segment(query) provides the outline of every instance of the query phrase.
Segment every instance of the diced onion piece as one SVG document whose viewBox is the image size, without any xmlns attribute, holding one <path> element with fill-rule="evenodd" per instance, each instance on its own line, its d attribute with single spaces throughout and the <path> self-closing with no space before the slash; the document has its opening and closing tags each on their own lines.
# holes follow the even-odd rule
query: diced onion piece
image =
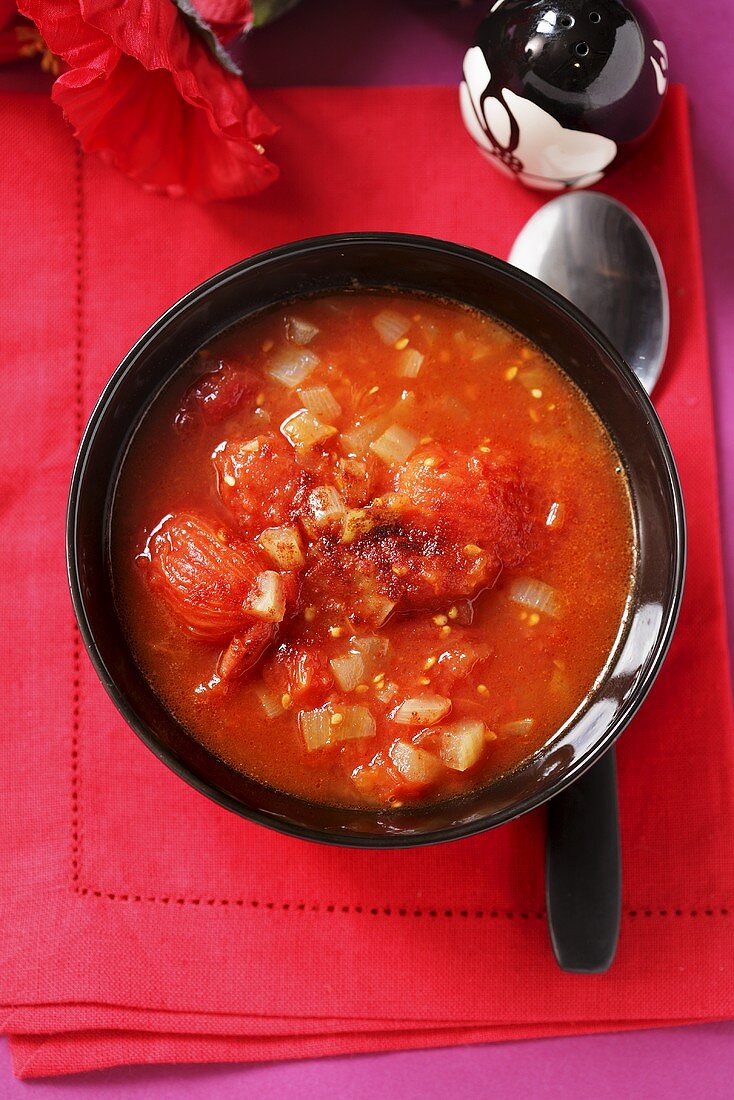
<svg viewBox="0 0 734 1100">
<path fill-rule="evenodd" d="M 403 390 L 400 396 L 390 410 L 389 417 L 400 423 L 407 418 L 409 419 L 416 410 L 417 402 L 415 393 L 411 390 Z M 385 426 L 390 422 L 387 419 Z"/>
<path fill-rule="evenodd" d="M 415 433 L 397 425 L 391 425 L 377 440 L 370 444 L 370 449 L 388 465 L 403 465 L 419 444 L 419 436 Z"/>
<path fill-rule="evenodd" d="M 305 408 L 316 417 L 322 421 L 332 421 L 343 412 L 328 386 L 315 386 L 310 388 L 299 389 L 298 394 Z"/>
<path fill-rule="evenodd" d="M 406 348 L 400 353 L 397 374 L 400 377 L 414 378 L 418 376 L 425 358 L 423 354 L 416 349 L 412 348 Z"/>
<path fill-rule="evenodd" d="M 384 624 L 387 620 L 396 606 L 395 602 L 388 599 L 375 590 L 374 592 L 363 592 L 361 596 L 361 609 L 363 617 L 367 619 L 373 625 L 378 627 Z"/>
<path fill-rule="evenodd" d="M 344 500 L 333 486 L 323 485 L 311 490 L 308 499 L 310 509 L 318 526 L 323 528 L 340 519 L 347 511 Z"/>
<path fill-rule="evenodd" d="M 267 369 L 269 375 L 291 389 L 299 386 L 313 371 L 320 362 L 319 358 L 313 352 L 288 348 L 277 355 Z"/>
<path fill-rule="evenodd" d="M 530 368 L 521 370 L 518 376 L 518 381 L 528 390 L 538 389 L 542 390 L 548 381 L 548 373 L 541 368 L 537 367 Z"/>
<path fill-rule="evenodd" d="M 285 322 L 286 334 L 287 339 L 292 343 L 300 346 L 304 346 L 310 343 L 320 331 L 317 326 L 303 319 L 295 317 L 288 317 Z"/>
<path fill-rule="evenodd" d="M 566 513 L 566 505 L 562 502 L 553 502 L 550 507 L 545 522 L 547 527 L 553 530 L 558 530 L 564 525 Z"/>
<path fill-rule="evenodd" d="M 305 562 L 301 540 L 296 529 L 288 526 L 269 528 L 261 533 L 256 540 L 264 551 L 278 568 L 287 571 L 298 569 L 304 566 Z"/>
<path fill-rule="evenodd" d="M 394 698 L 398 690 L 398 685 L 392 681 L 383 681 L 382 686 L 378 685 L 375 689 L 375 695 L 382 703 L 387 704 Z"/>
<path fill-rule="evenodd" d="M 373 737 L 376 731 L 375 720 L 367 707 L 358 705 L 342 706 L 330 705 L 317 710 L 303 711 L 299 713 L 299 727 L 308 751 L 312 752 L 322 748 L 348 740 Z"/>
<path fill-rule="evenodd" d="M 509 592 L 509 598 L 514 602 L 522 606 L 548 615 L 552 617 L 559 617 L 561 613 L 561 603 L 559 595 L 556 589 L 541 581 L 529 578 L 518 578 L 512 582 Z"/>
<path fill-rule="evenodd" d="M 352 691 L 358 683 L 363 682 L 365 675 L 365 669 L 362 655 L 358 652 L 349 652 L 330 660 L 330 665 L 337 683 L 343 691 Z"/>
<path fill-rule="evenodd" d="M 442 770 L 441 763 L 433 754 L 410 743 L 402 740 L 395 740 L 389 751 L 390 759 L 397 770 L 407 781 L 416 785 L 426 785 L 437 779 Z"/>
<path fill-rule="evenodd" d="M 449 699 L 439 695 L 423 695 L 410 698 L 401 703 L 392 714 L 393 720 L 399 724 L 413 726 L 431 726 L 440 721 L 451 709 L 451 703 Z"/>
<path fill-rule="evenodd" d="M 268 622 L 281 622 L 285 614 L 285 590 L 282 577 L 279 573 L 269 570 L 260 574 L 256 579 L 254 592 L 248 601 L 247 611 L 255 617 Z"/>
<path fill-rule="evenodd" d="M 334 706 L 334 712 L 343 715 L 343 722 L 336 727 L 336 740 L 367 738 L 375 736 L 376 728 L 375 721 L 369 709 L 362 705 L 351 705 L 347 706 Z"/>
<path fill-rule="evenodd" d="M 349 613 L 353 622 L 366 622 L 375 627 L 383 625 L 395 607 L 395 602 L 385 597 L 376 584 L 373 578 L 357 573 L 353 578 L 354 596 L 352 608 Z"/>
<path fill-rule="evenodd" d="M 439 327 L 436 323 L 426 319 L 422 319 L 419 326 L 425 339 L 429 345 L 433 345 L 439 336 L 441 331 Z"/>
<path fill-rule="evenodd" d="M 372 324 L 385 344 L 392 345 L 407 333 L 411 325 L 410 319 L 404 315 L 391 310 L 383 310 L 374 317 Z"/>
<path fill-rule="evenodd" d="M 369 635 L 353 639 L 351 643 L 352 647 L 360 652 L 364 660 L 367 671 L 371 672 L 385 661 L 390 648 L 390 644 L 387 638 L 375 635 Z"/>
<path fill-rule="evenodd" d="M 373 500 L 370 511 L 377 523 L 390 522 L 412 508 L 411 498 L 404 494 L 388 492 Z"/>
<path fill-rule="evenodd" d="M 255 692 L 261 704 L 266 715 L 269 719 L 273 719 L 284 713 L 285 709 L 282 702 L 282 694 L 269 690 L 262 684 L 255 688 Z"/>
<path fill-rule="evenodd" d="M 355 497 L 355 503 L 362 503 L 370 497 L 370 470 L 365 460 L 356 458 L 342 457 L 337 460 L 336 475 L 338 479 L 340 489 Z M 360 498 L 358 502 L 356 499 L 358 494 Z"/>
<path fill-rule="evenodd" d="M 295 448 L 308 449 L 319 443 L 323 442 L 337 434 L 337 428 L 319 421 L 312 413 L 302 409 L 288 417 L 281 425 L 280 430 Z"/>
<path fill-rule="evenodd" d="M 378 438 L 388 425 L 389 421 L 387 416 L 381 416 L 354 427 L 341 433 L 340 440 L 341 446 L 347 454 L 364 455 L 369 449 L 372 442 Z"/>
<path fill-rule="evenodd" d="M 299 729 L 304 739 L 307 751 L 312 752 L 331 744 L 332 729 L 331 722 L 331 712 L 327 707 L 316 710 L 305 710 L 300 712 L 298 717 Z"/>
<path fill-rule="evenodd" d="M 339 526 L 347 512 L 346 504 L 341 496 L 333 486 L 321 485 L 311 490 L 307 498 L 306 503 L 301 515 L 301 520 L 308 533 L 313 537 L 317 537 L 329 528 Z"/>
<path fill-rule="evenodd" d="M 505 723 L 499 727 L 499 733 L 511 736 L 521 736 L 531 733 L 536 721 L 532 718 L 524 718 Z"/>
<path fill-rule="evenodd" d="M 342 530 L 341 541 L 346 544 L 350 544 L 370 532 L 375 525 L 375 520 L 366 509 L 350 509 L 345 516 Z"/>
<path fill-rule="evenodd" d="M 485 744 L 486 727 L 483 722 L 475 719 L 466 719 L 457 721 L 444 727 L 441 732 L 439 754 L 441 759 L 445 766 L 453 770 L 462 772 L 468 769 L 478 762 L 484 750 Z"/>
</svg>

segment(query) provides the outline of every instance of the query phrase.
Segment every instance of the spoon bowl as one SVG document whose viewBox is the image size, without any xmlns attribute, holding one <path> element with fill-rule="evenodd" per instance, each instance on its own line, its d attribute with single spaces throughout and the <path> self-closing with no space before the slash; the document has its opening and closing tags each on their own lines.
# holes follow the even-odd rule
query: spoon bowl
<svg viewBox="0 0 734 1100">
<path fill-rule="evenodd" d="M 560 293 L 585 313 L 611 341 L 637 376 L 648 393 L 652 391 L 662 369 L 667 348 L 669 328 L 668 292 L 663 267 L 654 242 L 638 218 L 621 203 L 601 193 L 580 191 L 568 193 L 548 203 L 529 219 L 514 243 L 509 258 L 510 263 L 537 278 Z"/>
</svg>

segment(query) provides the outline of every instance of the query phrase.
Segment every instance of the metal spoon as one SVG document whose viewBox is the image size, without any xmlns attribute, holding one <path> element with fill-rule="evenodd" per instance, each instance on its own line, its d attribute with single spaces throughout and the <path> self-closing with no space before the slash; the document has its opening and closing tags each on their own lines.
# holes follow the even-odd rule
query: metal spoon
<svg viewBox="0 0 734 1100">
<path fill-rule="evenodd" d="M 598 192 L 569 192 L 543 206 L 526 224 L 512 247 L 509 262 L 542 280 L 576 305 L 606 334 L 650 394 L 661 372 L 667 347 L 669 324 L 669 302 L 664 272 L 655 245 L 640 221 L 624 205 Z M 621 916 L 621 864 L 615 755 L 613 748 L 590 770 L 549 804 L 546 856 L 546 891 L 549 928 L 554 954 L 562 970 L 597 974 L 608 969 L 615 955 Z"/>
</svg>

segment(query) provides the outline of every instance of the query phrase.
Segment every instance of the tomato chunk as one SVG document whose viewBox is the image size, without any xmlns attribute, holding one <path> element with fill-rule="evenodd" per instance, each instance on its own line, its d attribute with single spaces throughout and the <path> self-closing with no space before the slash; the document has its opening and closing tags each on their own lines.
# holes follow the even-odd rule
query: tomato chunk
<svg viewBox="0 0 734 1100">
<path fill-rule="evenodd" d="M 149 582 L 166 602 L 180 625 L 199 638 L 214 640 L 225 639 L 253 621 L 247 608 L 263 568 L 259 556 L 250 548 L 218 530 L 196 515 L 182 513 L 165 518 L 148 538 L 144 552 L 138 558 L 139 563 L 146 571 Z"/>
<path fill-rule="evenodd" d="M 274 623 L 255 622 L 235 635 L 220 656 L 217 666 L 217 675 L 222 682 L 228 682 L 238 678 L 257 663 L 273 640 L 277 629 Z"/>
<path fill-rule="evenodd" d="M 346 544 L 334 544 L 320 567 L 319 586 L 337 591 L 344 587 L 344 580 L 372 584 L 380 597 L 400 610 L 441 607 L 448 601 L 463 601 L 495 583 L 504 566 L 518 564 L 528 553 L 532 531 L 531 505 L 525 485 L 517 470 L 491 455 L 447 451 L 435 446 L 423 449 L 395 476 L 396 507 L 386 507 L 391 495 L 384 496 L 366 509 L 364 528 Z"/>
<path fill-rule="evenodd" d="M 406 787 L 404 779 L 390 764 L 383 753 L 378 753 L 367 763 L 359 765 L 353 769 L 350 777 L 355 787 L 363 798 L 368 802 L 377 805 L 388 805 L 396 802 Z"/>
<path fill-rule="evenodd" d="M 490 454 L 453 452 L 435 446 L 423 449 L 395 477 L 395 493 L 384 494 L 358 512 L 348 513 L 341 538 L 336 535 L 320 549 L 318 563 L 305 574 L 306 600 L 330 608 L 347 607 L 353 621 L 380 626 L 393 611 L 442 610 L 449 603 L 459 603 L 466 612 L 466 601 L 495 583 L 504 567 L 521 562 L 529 551 L 533 529 L 532 506 L 524 483 L 517 469 Z M 464 619 L 470 622 L 470 609 Z"/>
<path fill-rule="evenodd" d="M 377 528 L 360 539 L 354 546 L 355 569 L 364 569 L 367 562 L 372 567 L 380 588 L 388 598 L 405 609 L 443 607 L 446 602 L 470 597 L 478 591 L 494 584 L 501 570 L 501 563 L 494 552 L 480 549 L 475 553 L 473 543 L 469 551 L 465 550 L 462 540 L 457 540 L 442 524 L 431 530 L 406 522 L 398 522 L 389 526 Z"/>
<path fill-rule="evenodd" d="M 213 461 L 217 473 L 219 494 L 224 504 L 238 522 L 241 529 L 250 533 L 260 533 L 268 527 L 282 525 L 290 520 L 296 494 L 307 476 L 297 463 L 292 450 L 285 441 L 272 434 L 259 435 L 252 439 L 227 441 L 214 452 Z"/>
<path fill-rule="evenodd" d="M 263 669 L 263 678 L 269 687 L 289 697 L 294 704 L 315 704 L 321 701 L 333 684 L 333 677 L 331 673 L 327 656 L 315 645 L 292 641 L 281 644 Z"/>
<path fill-rule="evenodd" d="M 236 367 L 221 360 L 216 368 L 201 375 L 186 392 L 180 409 L 175 418 L 174 424 L 178 430 L 185 432 L 193 428 L 198 421 L 208 424 L 220 423 L 237 410 L 246 399 L 254 399 L 259 383 L 255 372 L 245 367 Z"/>
<path fill-rule="evenodd" d="M 427 529 L 434 527 L 444 531 L 458 549 L 475 547 L 495 557 L 503 567 L 521 562 L 528 552 L 532 528 L 532 507 L 528 490 L 518 470 L 500 456 L 494 456 L 488 448 L 471 453 L 452 451 L 433 445 L 417 452 L 396 476 L 396 489 L 410 499 L 420 518 L 420 526 Z"/>
</svg>

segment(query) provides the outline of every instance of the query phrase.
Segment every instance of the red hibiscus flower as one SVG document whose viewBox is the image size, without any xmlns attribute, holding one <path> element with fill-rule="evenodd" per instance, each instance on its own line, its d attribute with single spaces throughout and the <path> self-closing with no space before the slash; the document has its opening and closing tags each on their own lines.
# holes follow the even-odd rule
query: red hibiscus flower
<svg viewBox="0 0 734 1100">
<path fill-rule="evenodd" d="M 244 196 L 259 191 L 277 178 L 278 170 L 266 157 L 260 141 L 274 132 L 274 127 L 253 101 L 239 76 L 223 67 L 201 35 L 170 0 L 18 0 L 21 13 L 33 21 L 49 50 L 64 62 L 65 69 L 53 85 L 52 97 L 61 107 L 86 152 L 94 151 L 149 190 L 206 201 Z M 248 23 L 250 3 L 240 2 L 243 26 Z"/>
</svg>

